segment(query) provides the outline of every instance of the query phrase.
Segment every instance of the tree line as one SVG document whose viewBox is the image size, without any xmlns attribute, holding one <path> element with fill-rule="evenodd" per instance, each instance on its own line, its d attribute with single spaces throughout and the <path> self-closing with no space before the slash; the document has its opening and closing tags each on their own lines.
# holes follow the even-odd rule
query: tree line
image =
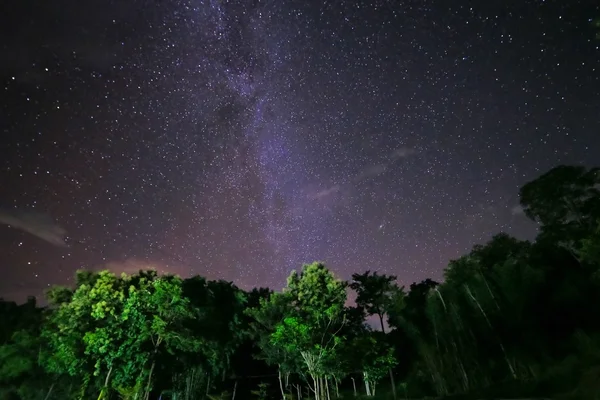
<svg viewBox="0 0 600 400">
<path fill-rule="evenodd" d="M 59 399 L 249 399 L 306 399 L 327 400 L 352 397 L 406 398 L 459 396 L 564 395 L 579 398 L 600 396 L 600 173 L 600 169 L 561 165 L 522 187 L 519 195 L 524 214 L 540 225 L 535 241 L 522 241 L 501 232 L 484 245 L 477 245 L 467 254 L 449 263 L 441 283 L 428 279 L 402 288 L 393 276 L 368 272 L 354 274 L 349 282 L 339 279 L 323 263 L 315 262 L 290 275 L 282 292 L 263 288 L 244 291 L 228 281 L 210 281 L 198 276 L 185 279 L 145 270 L 133 275 L 79 271 L 73 287 L 53 287 L 46 293 L 48 307 L 39 307 L 33 297 L 22 305 L 0 301 L 0 399 L 44 400 Z M 368 316 L 375 316 L 379 326 L 375 330 L 364 322 Z M 348 305 L 348 291 L 356 291 L 356 304 Z"/>
</svg>

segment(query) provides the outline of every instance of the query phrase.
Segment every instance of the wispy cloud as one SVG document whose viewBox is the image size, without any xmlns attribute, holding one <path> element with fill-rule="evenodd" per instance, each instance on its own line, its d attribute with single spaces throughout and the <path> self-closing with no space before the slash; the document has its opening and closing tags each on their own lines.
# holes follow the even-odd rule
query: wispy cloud
<svg viewBox="0 0 600 400">
<path fill-rule="evenodd" d="M 319 199 L 325 197 L 327 197 L 333 194 L 338 192 L 341 188 L 341 186 L 339 185 L 335 185 L 333 186 L 320 191 L 315 194 L 310 196 L 314 199 Z"/>
<path fill-rule="evenodd" d="M 385 172 L 387 168 L 387 164 L 378 164 L 367 167 L 360 172 L 354 177 L 353 181 L 357 183 L 363 180 L 373 177 L 377 176 Z"/>
<path fill-rule="evenodd" d="M 351 179 L 351 183 L 346 185 L 336 184 L 315 193 L 309 194 L 309 199 L 318 200 L 328 198 L 340 192 L 344 187 L 357 184 L 365 180 L 379 176 L 386 172 L 390 166 L 399 160 L 413 155 L 417 153 L 415 149 L 403 147 L 395 150 L 387 157 L 387 161 L 380 163 L 368 166 L 360 171 Z"/>
<path fill-rule="evenodd" d="M 520 205 L 516 205 L 512 207 L 510 211 L 513 216 L 524 215 L 524 210 L 522 206 Z"/>
<path fill-rule="evenodd" d="M 408 157 L 412 155 L 416 154 L 416 150 L 412 148 L 410 148 L 402 147 L 397 149 L 393 152 L 392 153 L 390 157 L 392 161 L 395 161 L 399 159 Z"/>
<path fill-rule="evenodd" d="M 0 210 L 0 224 L 4 224 L 14 228 L 31 234 L 47 242 L 57 246 L 67 247 L 65 240 L 66 234 L 66 230 L 54 222 L 54 221 L 49 215 L 32 211 L 12 210 Z"/>
</svg>

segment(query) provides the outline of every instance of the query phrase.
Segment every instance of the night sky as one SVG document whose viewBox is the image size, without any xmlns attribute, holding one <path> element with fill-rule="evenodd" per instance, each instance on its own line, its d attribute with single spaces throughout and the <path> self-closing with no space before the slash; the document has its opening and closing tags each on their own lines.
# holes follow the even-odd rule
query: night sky
<svg viewBox="0 0 600 400">
<path fill-rule="evenodd" d="M 27 294 L 40 295 L 49 285 L 71 283 L 76 269 L 87 268 L 132 272 L 149 267 L 186 276 L 195 275 L 231 280 L 244 289 L 262 285 L 280 289 L 291 270 L 314 260 L 322 260 L 343 278 L 368 269 L 396 275 L 403 285 L 429 277 L 440 279 L 447 263 L 502 230 L 521 238 L 534 238 L 536 228 L 518 208 L 518 188 L 558 164 L 600 165 L 600 44 L 592 23 L 600 14 L 597 1 L 430 1 L 187 0 L 47 0 L 8 1 L 0 13 L 0 84 L 0 295 L 21 301 Z"/>
</svg>

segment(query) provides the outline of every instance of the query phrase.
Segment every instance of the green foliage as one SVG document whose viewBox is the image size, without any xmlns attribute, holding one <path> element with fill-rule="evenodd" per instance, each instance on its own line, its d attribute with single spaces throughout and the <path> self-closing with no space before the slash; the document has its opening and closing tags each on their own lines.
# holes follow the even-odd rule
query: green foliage
<svg viewBox="0 0 600 400">
<path fill-rule="evenodd" d="M 258 385 L 258 389 L 254 391 L 251 392 L 254 397 L 258 400 L 266 400 L 268 397 L 268 389 L 269 385 L 268 384 L 263 382 Z"/>
<path fill-rule="evenodd" d="M 555 394 L 584 384 L 573 378 L 575 370 L 583 377 L 596 370 L 586 354 L 594 353 L 574 344 L 579 334 L 595 338 L 600 328 L 600 311 L 596 306 L 600 300 L 598 289 L 600 199 L 598 170 L 564 166 L 556 168 L 524 186 L 521 192 L 521 204 L 526 215 L 540 224 L 540 234 L 534 243 L 518 240 L 505 234 L 497 234 L 486 245 L 476 245 L 469 254 L 450 262 L 441 285 L 426 282 L 412 286 L 402 305 L 393 309 L 389 324 L 404 332 L 416 351 L 408 377 L 407 391 L 432 387 L 438 395 L 473 393 L 485 394 L 491 391 L 498 395 Z M 587 380 L 586 390 L 594 390 Z"/>
<path fill-rule="evenodd" d="M 331 374 L 327 367 L 341 364 L 340 350 L 346 340 L 341 331 L 346 323 L 346 283 L 339 280 L 320 262 L 304 266 L 300 274 L 294 271 L 289 276 L 286 287 L 282 293 L 274 293 L 267 299 L 261 300 L 258 308 L 248 312 L 255 318 L 254 326 L 257 330 L 262 357 L 269 362 L 278 364 L 280 371 L 293 372 L 302 376 L 310 376 L 312 380 L 312 389 L 318 399 L 324 395 L 323 388 L 320 384 L 323 378 Z"/>
<path fill-rule="evenodd" d="M 154 270 L 119 276 L 109 272 L 78 271 L 73 288 L 53 287 L 47 292 L 48 308 L 40 308 L 32 297 L 23 306 L 0 300 L 0 398 L 31 400 L 114 398 L 149 400 L 162 395 L 181 400 L 232 397 L 234 389 L 238 398 L 268 398 L 267 384 L 236 385 L 244 378 L 257 375 L 278 376 L 279 398 L 292 398 L 298 387 L 309 385 L 316 400 L 338 395 L 338 385 L 345 377 L 359 378 L 370 398 L 391 368 L 400 382 L 400 394 L 406 397 L 431 396 L 553 396 L 561 394 L 566 398 L 591 399 L 600 395 L 600 249 L 600 169 L 560 166 L 524 186 L 520 193 L 524 213 L 541 226 L 535 242 L 519 240 L 501 232 L 487 243 L 477 245 L 467 254 L 449 263 L 441 284 L 428 279 L 411 285 L 407 293 L 395 284 L 395 277 L 368 272 L 353 275 L 351 285 L 336 278 L 322 263 L 305 264 L 299 273 L 293 271 L 281 293 L 262 288 L 245 293 L 230 282 L 159 275 Z M 382 329 L 386 316 L 392 331 L 375 332 L 365 325 L 365 315 L 378 315 Z M 348 286 L 357 292 L 357 307 L 346 306 Z"/>
<path fill-rule="evenodd" d="M 282 346 L 291 357 L 296 358 L 300 357 L 304 360 L 308 372 L 312 375 L 324 375 L 323 366 L 327 359 L 335 357 L 335 348 L 344 340 L 338 334 L 345 322 L 344 307 L 346 299 L 346 283 L 336 279 L 330 271 L 320 262 L 304 266 L 300 274 L 293 272 L 288 279 L 288 285 L 282 294 L 289 305 L 284 319 L 276 325 L 275 331 L 271 337 L 271 342 L 277 346 Z"/>
</svg>

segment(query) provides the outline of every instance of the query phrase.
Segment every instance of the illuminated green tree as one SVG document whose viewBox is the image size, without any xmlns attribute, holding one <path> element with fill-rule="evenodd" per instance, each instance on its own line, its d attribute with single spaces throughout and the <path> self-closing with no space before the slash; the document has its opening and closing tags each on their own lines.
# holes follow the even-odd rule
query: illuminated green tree
<svg viewBox="0 0 600 400">
<path fill-rule="evenodd" d="M 283 398 L 285 397 L 284 385 L 282 375 L 297 372 L 301 369 L 299 361 L 295 354 L 288 352 L 281 341 L 273 341 L 272 336 L 275 332 L 278 326 L 290 312 L 290 304 L 287 297 L 279 293 L 271 293 L 266 297 L 260 298 L 259 304 L 246 310 L 247 315 L 251 317 L 250 328 L 250 332 L 255 342 L 260 349 L 259 358 L 263 360 L 268 364 L 277 366 L 278 372 L 279 387 Z"/>
<path fill-rule="evenodd" d="M 135 338 L 130 344 L 130 349 L 137 351 L 144 348 L 148 349 L 147 353 L 139 361 L 146 361 L 144 373 L 146 380 L 144 391 L 144 398 L 148 399 L 152 390 L 158 358 L 162 354 L 171 355 L 169 362 L 174 367 L 177 363 L 177 356 L 186 353 L 199 353 L 206 352 L 209 345 L 200 335 L 196 335 L 190 328 L 189 323 L 192 319 L 199 317 L 196 311 L 191 305 L 189 299 L 183 296 L 182 282 L 181 278 L 172 276 L 165 276 L 148 281 L 148 286 L 137 289 L 133 286 L 129 287 L 130 292 L 124 314 L 124 319 L 131 327 L 128 336 Z M 132 362 L 126 365 L 131 369 Z M 129 354 L 131 360 L 133 355 Z M 137 371 L 139 376 L 141 371 Z"/>
<path fill-rule="evenodd" d="M 304 370 L 312 379 L 312 389 L 317 400 L 327 397 L 328 386 L 326 365 L 341 356 L 339 350 L 345 339 L 340 333 L 346 321 L 345 317 L 346 283 L 336 279 L 330 271 L 320 262 L 304 266 L 300 274 L 294 271 L 288 279 L 287 286 L 282 293 L 275 296 L 284 296 L 284 301 L 288 304 L 283 320 L 276 325 L 275 330 L 271 336 L 271 345 L 283 349 L 287 353 L 289 358 L 303 360 Z"/>
<path fill-rule="evenodd" d="M 52 311 L 49 315 L 42 329 L 41 336 L 49 348 L 48 355 L 44 360 L 44 365 L 49 373 L 59 376 L 65 375 L 79 380 L 79 399 L 86 398 L 95 369 L 96 361 L 91 355 L 86 352 L 86 346 L 84 340 L 85 335 L 96 328 L 96 322 L 92 316 L 92 302 L 89 295 L 99 275 L 91 274 L 79 270 L 76 276 L 77 286 L 74 291 L 60 287 L 50 289 L 48 296 Z"/>
<path fill-rule="evenodd" d="M 362 371 L 365 387 L 366 396 L 375 396 L 377 384 L 382 380 L 397 363 L 394 354 L 394 349 L 388 345 L 385 334 L 378 332 L 373 332 L 366 329 L 361 336 L 356 337 L 352 344 L 352 351 L 355 352 L 355 356 L 360 358 L 359 364 Z"/>
</svg>

